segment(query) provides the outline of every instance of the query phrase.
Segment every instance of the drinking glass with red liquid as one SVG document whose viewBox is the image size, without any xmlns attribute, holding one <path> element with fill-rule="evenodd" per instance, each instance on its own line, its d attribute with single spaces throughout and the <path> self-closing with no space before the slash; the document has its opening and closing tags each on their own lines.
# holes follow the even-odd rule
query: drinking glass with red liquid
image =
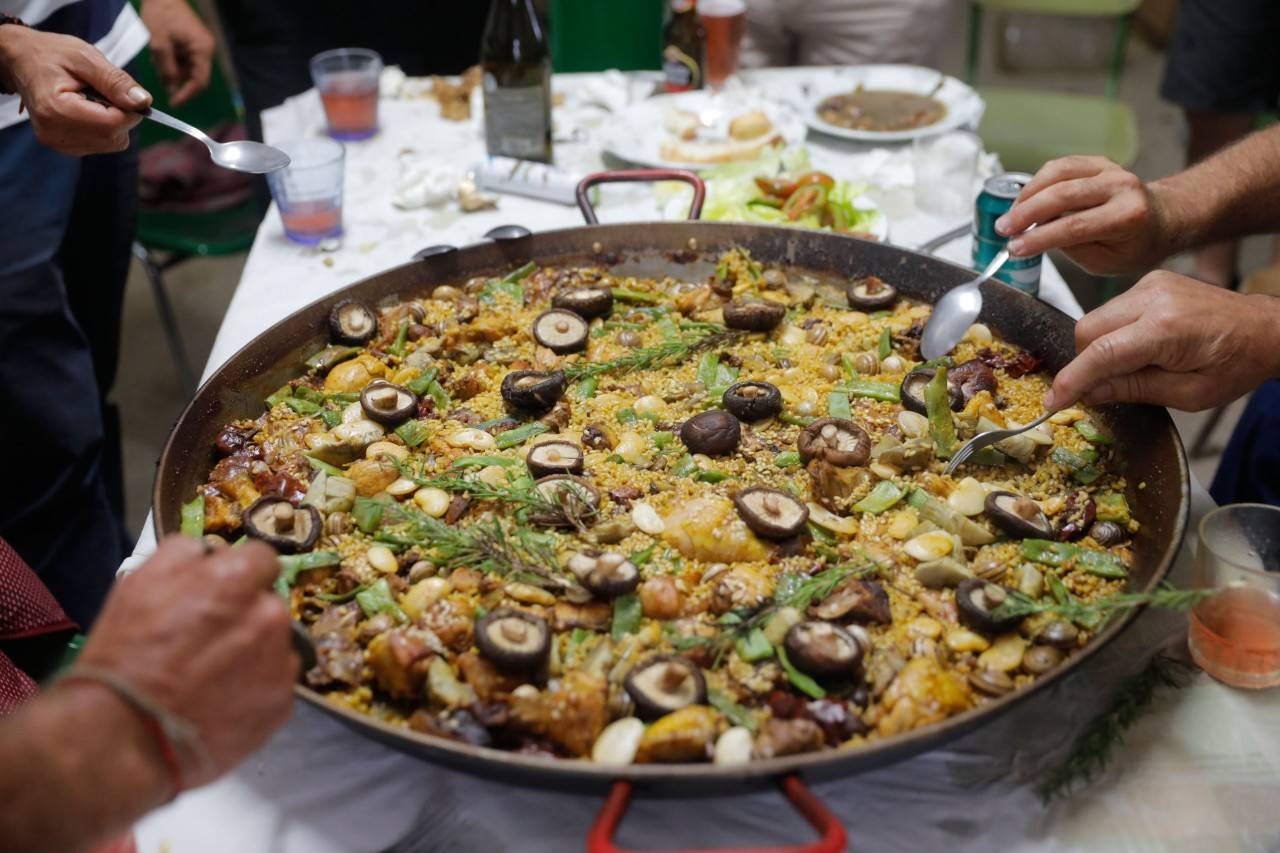
<svg viewBox="0 0 1280 853">
<path fill-rule="evenodd" d="M 698 0 L 696 10 L 705 31 L 705 81 L 713 89 L 720 89 L 730 77 L 737 73 L 747 11 L 746 0 Z"/>
<path fill-rule="evenodd" d="M 324 106 L 330 135 L 335 139 L 353 141 L 372 137 L 378 130 L 377 118 L 380 75 L 384 64 L 379 54 L 371 50 L 360 48 L 340 48 L 316 54 L 310 61 L 311 76 Z"/>
<path fill-rule="evenodd" d="M 313 138 L 275 144 L 292 159 L 288 167 L 267 174 L 268 184 L 279 211 L 286 235 L 290 240 L 311 245 L 342 234 L 342 208 L 345 150 L 341 142 L 325 138 Z"/>
<path fill-rule="evenodd" d="M 1189 650 L 1198 665 L 1217 680 L 1237 687 L 1262 688 L 1280 685 L 1280 508 L 1259 504 L 1239 504 L 1220 507 L 1201 519 L 1193 585 L 1223 590 L 1193 608 L 1188 638 Z"/>
</svg>

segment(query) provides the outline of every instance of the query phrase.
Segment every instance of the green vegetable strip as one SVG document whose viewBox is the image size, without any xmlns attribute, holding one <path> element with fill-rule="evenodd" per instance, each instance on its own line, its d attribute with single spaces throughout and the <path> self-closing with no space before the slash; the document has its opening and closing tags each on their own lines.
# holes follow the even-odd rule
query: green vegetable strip
<svg viewBox="0 0 1280 853">
<path fill-rule="evenodd" d="M 648 563 L 651 559 L 657 547 L 655 543 L 637 552 L 631 556 L 631 562 L 638 567 Z"/>
<path fill-rule="evenodd" d="M 392 344 L 387 349 L 388 354 L 399 356 L 403 355 L 407 339 L 408 329 L 411 322 L 407 319 L 403 319 L 400 324 L 395 338 Z"/>
<path fill-rule="evenodd" d="M 776 652 L 779 661 L 788 679 L 794 687 L 814 699 L 822 699 L 826 697 L 826 691 L 811 677 L 795 668 L 789 660 L 784 647 L 777 647 Z"/>
<path fill-rule="evenodd" d="M 684 454 L 678 461 L 672 471 L 673 476 L 682 477 L 688 477 L 699 471 L 698 466 L 690 454 Z"/>
<path fill-rule="evenodd" d="M 832 417 L 846 419 L 851 419 L 852 415 L 849 399 L 847 394 L 838 391 L 834 391 L 829 394 L 827 407 L 828 415 Z"/>
<path fill-rule="evenodd" d="M 481 301 L 488 303 L 496 301 L 499 295 L 504 295 L 515 303 L 522 303 L 524 298 L 524 291 L 519 283 L 502 279 L 490 279 L 482 288 L 480 296 Z"/>
<path fill-rule="evenodd" d="M 1125 497 L 1122 493 L 1114 492 L 1107 492 L 1096 496 L 1095 500 L 1096 506 L 1096 518 L 1100 521 L 1106 521 L 1121 524 L 1127 524 L 1131 519 L 1131 513 Z"/>
<path fill-rule="evenodd" d="M 853 379 L 838 389 L 854 396 L 865 397 L 886 402 L 900 402 L 900 387 L 894 384 L 870 380 Z"/>
<path fill-rule="evenodd" d="M 268 410 L 269 410 L 282 403 L 293 396 L 291 386 L 285 385 L 266 398 L 265 403 Z"/>
<path fill-rule="evenodd" d="M 706 390 L 715 386 L 719 367 L 719 355 L 715 352 L 706 352 L 701 357 L 697 368 L 696 377 L 698 381 Z"/>
<path fill-rule="evenodd" d="M 512 284 L 521 282 L 537 269 L 537 263 L 530 261 L 510 273 L 502 279 L 502 283 Z"/>
<path fill-rule="evenodd" d="M 1096 459 L 1091 459 L 1085 454 L 1077 454 L 1063 447 L 1055 447 L 1050 455 L 1051 460 L 1069 469 L 1073 478 L 1079 483 L 1087 485 L 1099 479 L 1103 473 L 1100 469 L 1091 464 Z"/>
<path fill-rule="evenodd" d="M 493 465 L 506 467 L 519 464 L 519 460 L 506 457 L 490 455 L 472 455 L 460 457 L 451 464 L 451 468 L 487 467 Z"/>
<path fill-rule="evenodd" d="M 369 498 L 357 497 L 354 502 L 352 513 L 352 517 L 359 529 L 367 534 L 375 531 L 381 523 L 384 507 L 383 503 Z"/>
<path fill-rule="evenodd" d="M 993 447 L 985 447 L 970 455 L 968 460 L 969 464 L 993 466 L 1000 466 L 1009 464 L 1009 458 L 1003 453 Z"/>
<path fill-rule="evenodd" d="M 182 505 L 180 513 L 180 530 L 185 535 L 197 538 L 204 536 L 204 496 L 198 496 L 188 503 Z"/>
<path fill-rule="evenodd" d="M 626 301 L 656 304 L 662 301 L 658 295 L 626 288 L 615 287 L 610 290 L 615 299 Z"/>
<path fill-rule="evenodd" d="M 522 443 L 527 440 L 550 430 L 549 426 L 540 422 L 532 422 L 520 427 L 498 434 L 495 441 L 497 449 L 506 449 Z"/>
<path fill-rule="evenodd" d="M 441 414 L 446 413 L 450 406 L 451 400 L 448 394 L 443 387 L 438 381 L 434 379 L 427 384 L 427 393 L 434 402 L 436 411 Z"/>
<path fill-rule="evenodd" d="M 1079 434 L 1092 444 L 1103 445 L 1109 445 L 1113 443 L 1111 437 L 1102 431 L 1090 420 L 1083 420 L 1075 422 L 1075 428 Z"/>
<path fill-rule="evenodd" d="M 886 359 L 892 352 L 892 344 L 890 331 L 887 327 L 882 329 L 878 341 L 877 352 L 879 359 Z"/>
<path fill-rule="evenodd" d="M 353 392 L 341 392 L 323 395 L 325 402 L 336 402 L 345 405 L 360 401 L 360 394 Z"/>
<path fill-rule="evenodd" d="M 437 369 L 433 368 L 424 372 L 407 383 L 405 386 L 419 396 L 426 394 L 432 381 L 436 380 L 438 373 Z"/>
<path fill-rule="evenodd" d="M 1046 578 L 1051 596 L 1056 603 L 1061 606 L 1065 606 L 1073 602 L 1074 599 L 1062 581 L 1057 575 L 1050 573 L 1046 573 Z"/>
<path fill-rule="evenodd" d="M 800 454 L 796 451 L 784 451 L 777 454 L 774 461 L 778 467 L 790 467 L 799 465 L 801 462 Z"/>
<path fill-rule="evenodd" d="M 630 407 L 626 407 L 618 410 L 615 414 L 615 420 L 621 424 L 633 424 L 637 423 L 639 419 L 634 410 Z"/>
<path fill-rule="evenodd" d="M 314 415 L 321 412 L 321 407 L 317 404 L 308 400 L 296 397 L 291 397 L 283 400 L 284 404 L 299 415 L 307 416 Z"/>
<path fill-rule="evenodd" d="M 718 690 L 713 689 L 708 691 L 707 700 L 710 705 L 720 711 L 731 723 L 745 728 L 754 733 L 757 729 L 757 724 L 754 718 L 746 708 L 733 701 L 728 695 Z"/>
<path fill-rule="evenodd" d="M 426 441 L 429 436 L 429 432 L 426 426 L 419 420 L 409 420 L 402 424 L 394 430 L 395 434 L 401 438 L 408 447 L 416 447 Z"/>
<path fill-rule="evenodd" d="M 303 364 L 307 367 L 313 369 L 320 369 L 327 365 L 334 366 L 342 361 L 352 358 L 362 350 L 358 347 L 328 346 L 308 357 Z"/>
<path fill-rule="evenodd" d="M 664 340 L 671 341 L 679 339 L 679 330 L 669 315 L 663 314 L 656 323 L 657 328 L 664 339 Z"/>
<path fill-rule="evenodd" d="M 395 602 L 386 577 L 380 579 L 355 595 L 355 599 L 366 617 L 371 617 L 384 613 L 392 615 L 399 622 L 409 622 L 408 617 Z"/>
<path fill-rule="evenodd" d="M 773 647 L 766 637 L 762 629 L 754 627 L 751 631 L 736 640 L 735 647 L 738 655 L 745 661 L 752 663 L 766 659 L 773 656 Z"/>
<path fill-rule="evenodd" d="M 309 455 L 304 455 L 311 467 L 328 475 L 333 476 L 342 476 L 344 471 L 340 468 Z"/>
<path fill-rule="evenodd" d="M 342 420 L 341 413 L 333 410 L 325 410 L 320 413 L 321 419 L 325 426 L 330 429 L 341 424 Z"/>
<path fill-rule="evenodd" d="M 694 479 L 699 482 L 703 482 L 713 484 L 721 482 L 726 479 L 728 479 L 730 475 L 724 472 L 716 470 L 701 470 L 694 475 Z"/>
<path fill-rule="evenodd" d="M 1128 577 L 1128 569 L 1120 558 L 1110 553 L 1086 548 L 1071 543 L 1037 539 L 1026 539 L 1022 541 L 1021 550 L 1023 558 L 1050 566 L 1081 570 L 1101 577 L 1121 579 Z"/>
<path fill-rule="evenodd" d="M 878 514 L 888 510 L 904 497 L 905 491 L 891 481 L 883 480 L 878 483 L 869 494 L 852 507 L 856 511 L 874 514 Z"/>
<path fill-rule="evenodd" d="M 651 439 L 656 448 L 660 449 L 664 449 L 670 445 L 674 440 L 674 433 L 667 431 L 658 431 L 653 433 Z"/>
<path fill-rule="evenodd" d="M 788 424 L 801 427 L 806 427 L 816 419 L 816 418 L 798 415 L 783 411 L 778 417 L 782 421 Z"/>
<path fill-rule="evenodd" d="M 573 393 L 574 397 L 579 400 L 586 400 L 595 395 L 600 380 L 598 375 L 593 375 L 580 380 L 575 387 Z"/>
<path fill-rule="evenodd" d="M 955 449 L 956 435 L 949 400 L 947 380 L 947 368 L 938 367 L 934 376 L 926 385 L 924 393 L 930 431 L 936 447 L 938 457 L 944 459 L 950 458 Z"/>
<path fill-rule="evenodd" d="M 288 597 L 290 589 L 301 572 L 316 568 L 340 564 L 340 555 L 335 551 L 318 551 L 301 554 L 278 556 L 279 573 L 274 584 L 275 591 L 283 597 Z"/>
<path fill-rule="evenodd" d="M 611 629 L 611 637 L 616 642 L 620 641 L 625 637 L 634 633 L 638 630 L 642 615 L 642 607 L 638 596 L 634 593 L 628 593 L 614 599 Z"/>
</svg>

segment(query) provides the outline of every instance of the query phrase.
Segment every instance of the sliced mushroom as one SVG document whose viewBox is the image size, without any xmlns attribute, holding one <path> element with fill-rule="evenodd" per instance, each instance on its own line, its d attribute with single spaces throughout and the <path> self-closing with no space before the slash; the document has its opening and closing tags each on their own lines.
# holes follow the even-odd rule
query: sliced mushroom
<svg viewBox="0 0 1280 853">
<path fill-rule="evenodd" d="M 1005 533 L 1016 538 L 1054 538 L 1054 526 L 1036 502 L 1022 495 L 1006 491 L 997 491 L 986 495 L 984 509 L 989 518 Z"/>
<path fill-rule="evenodd" d="M 888 624 L 893 621 L 889 598 L 883 586 L 878 581 L 851 578 L 818 603 L 810 606 L 808 611 L 811 616 L 826 620 L 846 618 L 861 622 Z"/>
<path fill-rule="evenodd" d="M 974 630 L 988 634 L 999 634 L 1015 629 L 1021 621 L 1021 617 L 998 619 L 991 614 L 1007 599 L 1008 592 L 1000 585 L 976 578 L 963 580 L 957 587 L 955 593 L 958 617 L 961 623 Z"/>
<path fill-rule="evenodd" d="M 598 597 L 610 599 L 634 591 L 639 584 L 640 576 L 638 567 L 623 555 L 616 552 L 599 553 L 595 552 L 581 552 L 572 556 L 568 562 L 568 566 L 585 588 Z"/>
<path fill-rule="evenodd" d="M 360 404 L 365 415 L 371 420 L 388 425 L 403 422 L 416 414 L 418 406 L 418 397 L 410 389 L 382 380 L 370 383 L 361 393 Z"/>
<path fill-rule="evenodd" d="M 321 532 L 322 524 L 318 511 L 312 506 L 295 507 L 291 502 L 284 498 L 268 496 L 260 498 L 244 511 L 242 520 L 246 533 L 271 545 L 283 554 L 309 549 L 316 541 Z"/>
<path fill-rule="evenodd" d="M 516 409 L 534 412 L 549 410 L 563 395 L 567 386 L 567 379 L 563 371 L 545 371 L 522 370 L 508 373 L 501 382 L 501 394 L 505 402 Z"/>
<path fill-rule="evenodd" d="M 858 668 L 864 653 L 862 645 L 852 633 L 843 627 L 827 622 L 810 620 L 798 623 L 789 629 L 784 640 L 787 657 L 794 666 L 810 674 L 820 676 L 852 673 Z"/>
<path fill-rule="evenodd" d="M 722 403 L 726 409 L 738 419 L 745 422 L 753 422 L 776 416 L 782 411 L 783 401 L 780 390 L 771 383 L 760 381 L 743 381 L 730 386 L 722 395 Z"/>
<path fill-rule="evenodd" d="M 556 474 L 581 474 L 584 468 L 584 454 L 578 446 L 570 441 L 556 440 L 535 445 L 526 455 L 526 464 L 534 479 Z"/>
<path fill-rule="evenodd" d="M 898 290 L 872 274 L 852 282 L 848 288 L 847 297 L 850 308 L 863 311 L 870 311 L 884 309 L 892 306 L 898 297 Z"/>
<path fill-rule="evenodd" d="M 530 514 L 530 520 L 535 523 L 549 526 L 572 527 L 578 526 L 575 522 L 585 523 L 597 514 L 600 502 L 599 492 L 588 480 L 570 475 L 559 474 L 543 477 L 535 482 L 534 490 L 538 496 L 554 506 L 536 510 Z"/>
<path fill-rule="evenodd" d="M 550 631 L 545 620 L 531 613 L 511 608 L 499 608 L 480 618 L 475 625 L 475 642 L 482 655 L 500 669 L 525 671 L 537 668 L 547 660 L 550 647 Z"/>
<path fill-rule="evenodd" d="M 949 395 L 959 391 L 963 403 L 967 403 L 976 394 L 981 391 L 995 392 L 997 388 L 997 380 L 994 373 L 990 367 L 982 361 L 975 359 L 957 365 L 948 371 L 947 379 L 949 388 Z"/>
<path fill-rule="evenodd" d="M 578 287 L 559 291 L 552 299 L 552 303 L 555 307 L 568 310 L 589 321 L 598 317 L 604 317 L 611 313 L 614 301 L 611 289 L 598 287 Z"/>
<path fill-rule="evenodd" d="M 706 697 L 706 687 L 705 680 L 698 666 L 688 659 L 674 655 L 659 655 L 650 658 L 634 667 L 625 680 L 624 687 L 635 703 L 638 715 L 643 719 L 653 719 L 688 706 L 705 703 Z"/>
<path fill-rule="evenodd" d="M 734 300 L 723 306 L 722 311 L 725 324 L 728 328 L 751 331 L 766 332 L 775 328 L 786 315 L 786 307 L 779 303 L 761 300 Z"/>
<path fill-rule="evenodd" d="M 555 308 L 538 315 L 533 324 L 532 333 L 537 342 L 557 354 L 565 354 L 579 352 L 586 348 L 589 330 L 587 320 L 572 311 L 561 308 Z"/>
<path fill-rule="evenodd" d="M 806 463 L 813 459 L 818 458 L 838 467 L 850 467 L 864 465 L 870 456 L 871 444 L 866 431 L 854 421 L 841 418 L 826 417 L 816 420 L 803 430 L 797 440 L 797 447 L 802 461 Z"/>
<path fill-rule="evenodd" d="M 741 426 L 736 417 L 726 411 L 710 410 L 696 415 L 684 422 L 680 430 L 680 438 L 691 453 L 700 453 L 708 455 L 724 455 L 732 452 L 737 448 L 741 435 Z"/>
<path fill-rule="evenodd" d="M 804 530 L 809 514 L 807 506 L 786 492 L 766 487 L 751 487 L 738 492 L 732 499 L 745 524 L 759 536 L 771 539 L 787 539 Z"/>
<path fill-rule="evenodd" d="M 912 370 L 904 376 L 900 386 L 900 396 L 903 407 L 909 411 L 915 412 L 923 415 L 927 413 L 924 393 L 925 387 L 933 378 L 936 372 L 934 368 L 921 367 Z M 948 397 L 950 408 L 955 411 L 963 409 L 964 399 L 959 387 L 948 382 Z"/>
<path fill-rule="evenodd" d="M 372 309 L 363 303 L 356 300 L 345 300 L 334 305 L 329 315 L 330 338 L 336 343 L 351 345 L 362 345 L 370 340 L 378 330 L 377 316 Z"/>
</svg>

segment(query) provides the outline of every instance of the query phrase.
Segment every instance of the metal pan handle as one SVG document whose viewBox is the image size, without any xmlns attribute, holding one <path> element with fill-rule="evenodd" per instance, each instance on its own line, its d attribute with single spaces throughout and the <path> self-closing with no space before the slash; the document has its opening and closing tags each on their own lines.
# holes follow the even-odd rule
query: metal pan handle
<svg viewBox="0 0 1280 853">
<path fill-rule="evenodd" d="M 780 780 L 781 789 L 787 798 L 821 836 L 817 841 L 802 845 L 761 848 L 717 849 L 690 849 L 671 853 L 840 853 L 846 849 L 847 832 L 839 821 L 796 775 L 789 775 Z M 612 836 L 621 820 L 631 797 L 632 787 L 631 782 L 617 781 L 613 786 L 587 837 L 587 853 L 641 853 L 633 849 L 615 847 Z"/>
<path fill-rule="evenodd" d="M 586 176 L 577 184 L 576 195 L 577 202 L 586 222 L 590 224 L 597 224 L 598 220 L 593 206 L 588 196 L 589 189 L 597 184 L 617 182 L 649 182 L 667 180 L 681 181 L 689 184 L 693 187 L 694 195 L 687 219 L 694 220 L 699 218 L 705 198 L 706 191 L 705 184 L 699 176 L 691 171 L 670 169 L 635 169 L 598 172 Z"/>
</svg>

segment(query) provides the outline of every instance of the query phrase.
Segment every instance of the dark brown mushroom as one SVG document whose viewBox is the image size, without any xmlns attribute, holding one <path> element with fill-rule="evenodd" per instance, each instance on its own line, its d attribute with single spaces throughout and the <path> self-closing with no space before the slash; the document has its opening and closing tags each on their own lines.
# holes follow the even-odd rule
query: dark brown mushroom
<svg viewBox="0 0 1280 853">
<path fill-rule="evenodd" d="M 1071 622 L 1063 620 L 1054 620 L 1041 628 L 1036 638 L 1037 643 L 1050 645 L 1060 650 L 1069 651 L 1078 647 L 1079 643 L 1080 632 Z"/>
<path fill-rule="evenodd" d="M 873 623 L 888 624 L 893 621 L 889 598 L 883 586 L 878 581 L 855 578 L 850 578 L 820 602 L 810 606 L 808 610 L 809 615 L 825 620 L 848 619 L 862 623 Z"/>
<path fill-rule="evenodd" d="M 1125 540 L 1125 534 L 1122 528 L 1116 523 L 1107 521 L 1101 521 L 1093 524 L 1089 531 L 1089 535 L 1100 545 L 1104 547 L 1109 547 L 1120 544 Z"/>
<path fill-rule="evenodd" d="M 811 675 L 822 676 L 854 673 L 860 664 L 864 653 L 863 645 L 849 630 L 829 622 L 809 620 L 795 624 L 787 632 L 784 643 L 788 659 L 795 667 Z"/>
<path fill-rule="evenodd" d="M 817 458 L 839 467 L 851 467 L 863 465 L 870 456 L 871 442 L 865 430 L 854 421 L 841 418 L 825 417 L 814 421 L 801 432 L 797 440 L 797 447 L 803 463 Z"/>
<path fill-rule="evenodd" d="M 921 414 L 928 414 L 924 394 L 925 387 L 933 378 L 936 373 L 934 368 L 919 367 L 912 370 L 904 376 L 900 386 L 900 400 L 905 409 Z M 960 388 L 948 381 L 948 399 L 951 410 L 958 411 L 963 408 L 964 398 Z"/>
<path fill-rule="evenodd" d="M 361 407 L 367 418 L 383 424 L 391 425 L 400 423 L 416 415 L 419 401 L 417 395 L 408 388 L 382 380 L 377 380 L 365 387 L 360 396 Z"/>
<path fill-rule="evenodd" d="M 1054 538 L 1054 528 L 1052 523 L 1044 513 L 1036 502 L 1025 496 L 1006 491 L 996 491 L 988 494 L 985 499 L 984 509 L 989 518 L 1004 532 L 1013 538 Z"/>
<path fill-rule="evenodd" d="M 260 498 L 247 508 L 242 515 L 242 522 L 247 535 L 265 542 L 284 554 L 308 549 L 315 543 L 321 531 L 322 523 L 318 511 L 312 506 L 295 507 L 290 501 L 279 497 L 265 496 Z"/>
<path fill-rule="evenodd" d="M 570 310 L 559 308 L 554 308 L 540 314 L 534 321 L 532 329 L 533 336 L 538 343 L 557 354 L 565 354 L 579 352 L 587 347 L 589 329 L 587 320 Z"/>
<path fill-rule="evenodd" d="M 598 317 L 604 317 L 611 313 L 614 301 L 611 289 L 600 287 L 577 287 L 559 291 L 552 299 L 552 303 L 555 307 L 568 310 L 589 321 Z"/>
<path fill-rule="evenodd" d="M 780 303 L 762 300 L 734 300 L 724 305 L 722 309 L 725 324 L 727 328 L 760 332 L 766 332 L 775 328 L 786 315 L 786 307 Z"/>
<path fill-rule="evenodd" d="M 547 526 L 572 527 L 588 523 L 598 512 L 600 501 L 599 492 L 587 479 L 569 475 L 558 474 L 541 478 L 535 482 L 534 491 L 548 506 L 535 509 L 529 516 L 530 521 Z"/>
<path fill-rule="evenodd" d="M 581 474 L 584 468 L 584 454 L 577 445 L 569 441 L 557 440 L 539 443 L 529 450 L 526 456 L 526 464 L 533 477 L 538 478 L 556 474 Z"/>
<path fill-rule="evenodd" d="M 1063 509 L 1057 517 L 1057 538 L 1063 541 L 1074 541 L 1083 537 L 1092 527 L 1096 518 L 1096 503 L 1086 492 L 1078 491 L 1068 496 Z"/>
<path fill-rule="evenodd" d="M 700 668 L 690 660 L 677 655 L 657 655 L 637 664 L 626 677 L 624 687 L 635 703 L 637 715 L 644 719 L 653 719 L 691 705 L 703 704 L 706 700 L 706 684 Z"/>
<path fill-rule="evenodd" d="M 726 409 L 738 419 L 745 422 L 753 422 L 777 416 L 782 410 L 783 400 L 780 390 L 771 383 L 760 381 L 745 381 L 731 385 L 722 395 L 722 403 Z"/>
<path fill-rule="evenodd" d="M 571 557 L 568 562 L 568 568 L 585 588 L 598 597 L 609 599 L 634 591 L 639 584 L 640 574 L 638 567 L 623 555 L 616 552 L 579 552 Z"/>
<path fill-rule="evenodd" d="M 330 337 L 336 343 L 351 345 L 362 345 L 367 342 L 376 334 L 378 327 L 377 316 L 371 308 L 359 301 L 348 299 L 335 304 L 329 314 Z"/>
<path fill-rule="evenodd" d="M 540 412 L 548 410 L 563 396 L 567 386 L 567 379 L 563 371 L 543 371 L 521 370 L 508 373 L 503 379 L 500 387 L 501 395 L 506 403 L 514 409 L 533 412 Z"/>
<path fill-rule="evenodd" d="M 955 591 L 958 618 L 961 623 L 976 631 L 987 634 L 999 634 L 1015 629 L 1021 621 L 1021 617 L 996 618 L 993 613 L 1007 598 L 1008 594 L 1004 587 L 978 578 L 971 578 L 960 582 Z"/>
<path fill-rule="evenodd" d="M 1024 652 L 1021 664 L 1023 670 L 1033 675 L 1041 675 L 1055 668 L 1063 659 L 1062 651 L 1050 645 L 1033 645 Z"/>
<path fill-rule="evenodd" d="M 847 291 L 847 297 L 850 308 L 863 311 L 871 311 L 889 308 L 895 303 L 898 297 L 898 290 L 872 274 L 851 282 Z"/>
<path fill-rule="evenodd" d="M 691 453 L 700 453 L 710 455 L 724 455 L 732 452 L 737 448 L 741 435 L 741 424 L 731 413 L 719 410 L 710 410 L 696 415 L 684 422 L 680 430 L 680 438 Z"/>
<path fill-rule="evenodd" d="M 486 614 L 475 622 L 475 642 L 482 655 L 500 669 L 511 671 L 526 671 L 537 668 L 546 661 L 549 653 L 551 636 L 547 623 L 535 614 L 511 608 L 499 608 Z"/>
<path fill-rule="evenodd" d="M 761 537 L 778 540 L 789 538 L 804 530 L 809 514 L 808 508 L 793 496 L 781 490 L 757 486 L 741 490 L 734 495 L 733 501 L 742 519 L 751 530 Z"/>
<path fill-rule="evenodd" d="M 997 379 L 991 368 L 980 360 L 974 359 L 958 365 L 948 370 L 947 378 L 949 395 L 959 392 L 962 402 L 961 407 L 980 391 L 996 392 L 997 386 Z"/>
</svg>

